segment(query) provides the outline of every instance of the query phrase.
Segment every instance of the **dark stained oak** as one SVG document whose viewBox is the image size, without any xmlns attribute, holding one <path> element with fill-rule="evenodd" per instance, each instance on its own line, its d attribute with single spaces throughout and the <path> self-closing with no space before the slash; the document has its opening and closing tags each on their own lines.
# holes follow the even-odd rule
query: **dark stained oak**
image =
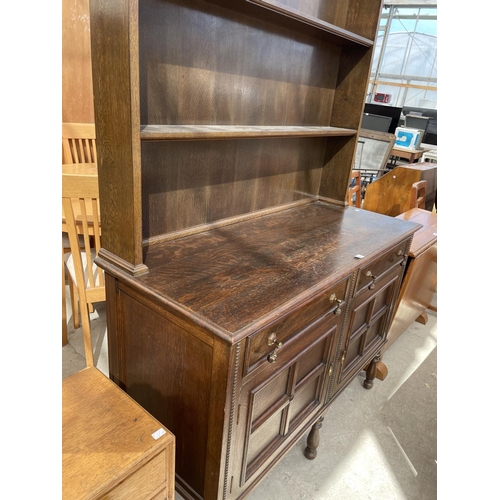
<svg viewBox="0 0 500 500">
<path fill-rule="evenodd" d="M 149 273 L 138 280 L 161 296 L 171 298 L 185 308 L 196 312 L 233 335 L 281 305 L 294 299 L 334 275 L 347 275 L 381 249 L 381 241 L 388 247 L 404 235 L 410 235 L 414 230 L 414 225 L 350 207 L 346 210 L 320 201 L 256 219 L 148 247 L 144 251 Z M 363 259 L 355 259 L 362 245 Z"/>
<path fill-rule="evenodd" d="M 368 388 L 373 385 L 375 360 L 384 346 L 413 234 L 421 225 L 348 206 L 347 199 L 382 1 L 375 0 L 91 0 L 91 24 L 97 137 L 103 242 L 97 261 L 105 271 L 110 378 L 176 435 L 176 492 L 189 500 L 234 500 L 244 498 L 301 437 L 313 429 L 308 440 L 308 459 L 317 455 L 322 418 L 344 388 L 366 368 Z"/>
</svg>

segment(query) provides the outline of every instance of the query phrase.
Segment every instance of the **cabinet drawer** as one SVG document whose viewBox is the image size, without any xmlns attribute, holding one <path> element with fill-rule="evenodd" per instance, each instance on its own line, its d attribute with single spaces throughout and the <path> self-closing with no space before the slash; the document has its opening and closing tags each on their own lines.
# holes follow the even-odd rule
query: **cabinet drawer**
<svg viewBox="0 0 500 500">
<path fill-rule="evenodd" d="M 139 500 L 145 500 L 152 499 L 166 480 L 166 452 L 165 450 L 149 461 L 119 484 L 108 493 L 102 497 L 102 500 L 124 500 L 132 498 Z"/>
<path fill-rule="evenodd" d="M 311 324 L 328 314 L 332 314 L 340 318 L 344 314 L 349 281 L 348 277 L 325 290 L 283 317 L 279 318 L 269 325 L 249 336 L 246 346 L 243 376 L 248 375 L 258 367 L 269 363 L 268 357 L 274 353 L 281 356 L 288 351 L 292 342 Z"/>
<path fill-rule="evenodd" d="M 382 279 L 397 266 L 401 266 L 406 260 L 408 247 L 410 243 L 410 239 L 406 239 L 376 259 L 366 264 L 359 269 L 355 289 L 355 296 L 367 288 L 375 289 L 378 282 Z"/>
</svg>

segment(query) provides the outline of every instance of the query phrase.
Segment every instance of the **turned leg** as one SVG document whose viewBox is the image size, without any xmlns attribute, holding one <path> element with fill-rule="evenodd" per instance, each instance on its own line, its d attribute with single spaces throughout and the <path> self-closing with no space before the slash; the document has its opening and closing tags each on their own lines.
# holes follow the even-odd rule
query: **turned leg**
<svg viewBox="0 0 500 500">
<path fill-rule="evenodd" d="M 377 369 L 377 365 L 381 358 L 381 356 L 379 352 L 374 358 L 370 364 L 367 371 L 366 372 L 366 377 L 363 385 L 367 389 L 371 389 L 373 386 L 373 381 L 375 378 Z"/>
<path fill-rule="evenodd" d="M 311 460 L 315 458 L 317 454 L 317 450 L 319 443 L 319 430 L 321 429 L 323 420 L 325 419 L 323 415 L 313 426 L 307 438 L 307 446 L 304 452 L 305 457 Z"/>
</svg>

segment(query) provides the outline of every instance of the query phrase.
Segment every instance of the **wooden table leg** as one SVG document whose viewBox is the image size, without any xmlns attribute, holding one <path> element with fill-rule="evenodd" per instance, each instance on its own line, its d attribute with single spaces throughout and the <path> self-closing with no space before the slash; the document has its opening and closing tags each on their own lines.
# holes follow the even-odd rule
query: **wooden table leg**
<svg viewBox="0 0 500 500">
<path fill-rule="evenodd" d="M 319 430 L 321 429 L 323 420 L 324 420 L 324 416 L 321 416 L 317 422 L 313 426 L 307 438 L 307 446 L 304 451 L 304 456 L 312 461 L 317 455 L 317 449 L 319 445 Z"/>
<path fill-rule="evenodd" d="M 377 364 L 380 362 L 381 356 L 379 352 L 374 358 L 370 364 L 367 371 L 366 372 L 366 376 L 365 380 L 363 384 L 364 388 L 369 389 L 373 388 L 373 380 L 375 379 L 377 370 Z"/>
</svg>

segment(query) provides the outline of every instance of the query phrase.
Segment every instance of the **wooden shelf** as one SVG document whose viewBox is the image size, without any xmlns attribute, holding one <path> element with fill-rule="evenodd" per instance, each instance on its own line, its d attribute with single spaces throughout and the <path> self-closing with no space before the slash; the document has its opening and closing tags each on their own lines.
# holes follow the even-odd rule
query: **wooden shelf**
<svg viewBox="0 0 500 500">
<path fill-rule="evenodd" d="M 372 47 L 374 43 L 373 41 L 349 31 L 322 20 L 314 16 L 309 15 L 294 8 L 285 5 L 275 0 L 246 0 L 247 2 L 270 10 L 276 13 L 290 18 L 301 23 L 311 26 L 317 29 L 328 33 L 338 39 L 339 44 L 359 45 L 366 47 Z"/>
<path fill-rule="evenodd" d="M 270 137 L 278 138 L 297 137 L 317 137 L 340 136 L 354 136 L 357 131 L 353 129 L 318 126 L 242 126 L 220 125 L 143 125 L 141 128 L 141 140 L 145 141 L 162 140 L 210 140 L 263 138 Z"/>
</svg>

